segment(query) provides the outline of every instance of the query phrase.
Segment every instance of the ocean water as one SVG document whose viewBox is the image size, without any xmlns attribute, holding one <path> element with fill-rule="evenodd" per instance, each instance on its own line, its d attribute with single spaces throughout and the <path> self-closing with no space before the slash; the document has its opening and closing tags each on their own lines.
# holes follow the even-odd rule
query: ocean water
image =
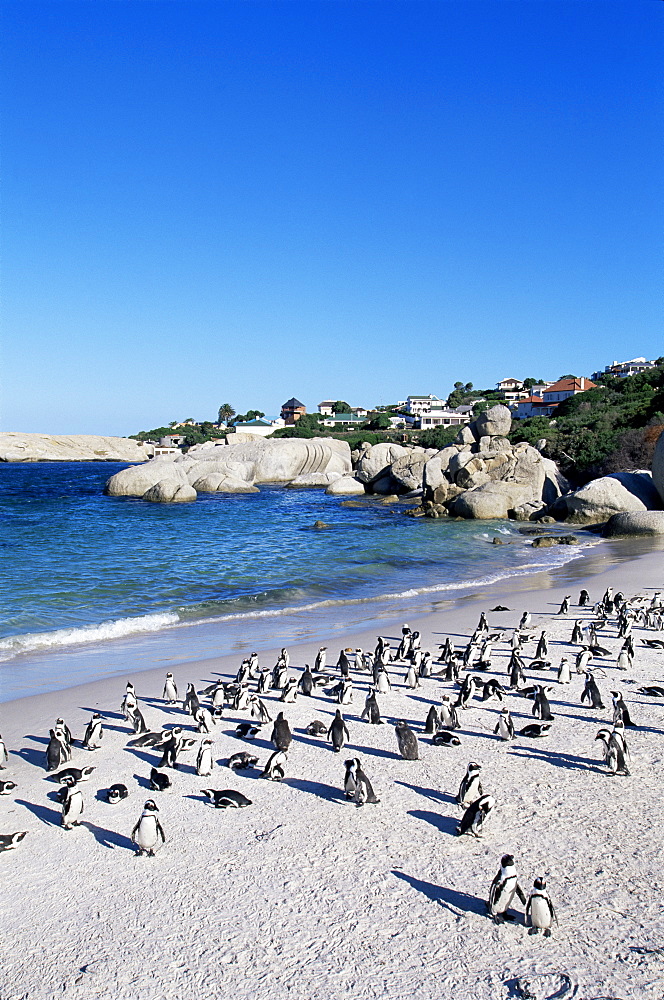
<svg viewBox="0 0 664 1000">
<path fill-rule="evenodd" d="M 557 566 L 581 554 L 578 548 L 534 549 L 516 527 L 502 522 L 467 522 L 406 518 L 403 504 L 385 505 L 376 500 L 351 506 L 319 489 L 296 490 L 264 485 L 256 495 L 202 495 L 192 504 L 162 505 L 131 498 L 110 498 L 103 495 L 105 479 L 124 466 L 110 463 L 37 463 L 0 465 L 0 509 L 2 560 L 0 615 L 0 700 L 64 685 L 126 669 L 127 658 L 176 660 L 179 655 L 214 656 L 248 645 L 267 647 L 302 638 L 314 617 L 318 627 L 342 634 L 373 617 L 428 610 L 437 603 L 489 582 Z M 492 545 L 497 533 L 509 545 Z M 312 527 L 318 519 L 330 526 L 322 530 Z"/>
</svg>

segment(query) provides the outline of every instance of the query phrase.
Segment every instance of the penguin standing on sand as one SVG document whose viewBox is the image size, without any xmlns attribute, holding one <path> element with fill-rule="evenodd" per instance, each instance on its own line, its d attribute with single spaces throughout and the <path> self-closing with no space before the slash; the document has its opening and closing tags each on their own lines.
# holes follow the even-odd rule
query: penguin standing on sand
<svg viewBox="0 0 664 1000">
<path fill-rule="evenodd" d="M 583 634 L 582 627 L 583 623 L 581 619 L 575 621 L 570 641 L 573 644 L 583 644 Z"/>
<path fill-rule="evenodd" d="M 167 739 L 159 746 L 163 751 L 162 758 L 158 766 L 161 768 L 168 766 L 178 769 L 177 756 L 179 749 L 179 737 L 181 733 L 181 727 L 174 727 L 167 735 Z"/>
<path fill-rule="evenodd" d="M 601 740 L 603 744 L 603 753 L 604 761 L 612 775 L 621 774 L 629 776 L 627 745 L 623 735 L 607 729 L 601 729 L 596 735 L 595 740 Z"/>
<path fill-rule="evenodd" d="M 378 804 L 380 801 L 375 794 L 371 784 L 368 778 L 362 768 L 360 758 L 355 758 L 355 771 L 354 776 L 356 785 L 354 799 L 356 806 L 360 807 L 366 803 L 373 804 Z"/>
<path fill-rule="evenodd" d="M 341 712 L 342 711 L 338 709 L 328 731 L 328 739 L 332 741 L 334 752 L 340 752 L 344 745 L 346 740 L 349 740 L 349 733 Z"/>
<path fill-rule="evenodd" d="M 325 671 L 327 652 L 327 647 L 320 647 L 316 656 L 314 666 L 314 671 L 318 673 Z"/>
<path fill-rule="evenodd" d="M 560 616 L 568 614 L 570 605 L 571 595 L 566 595 L 563 599 L 558 614 Z"/>
<path fill-rule="evenodd" d="M 562 657 L 558 668 L 557 677 L 558 683 L 565 685 L 569 684 L 571 681 L 571 674 L 569 661 L 566 657 Z"/>
<path fill-rule="evenodd" d="M 159 812 L 158 808 L 152 799 L 145 802 L 143 811 L 131 834 L 131 840 L 137 847 L 136 856 L 146 855 L 154 858 L 155 852 L 161 844 L 165 843 L 166 838 L 158 816 Z"/>
<path fill-rule="evenodd" d="M 198 711 L 195 718 L 198 732 L 202 734 L 210 734 L 215 726 L 215 721 L 209 710 L 205 707 L 201 706 Z"/>
<path fill-rule="evenodd" d="M 483 795 L 467 808 L 457 828 L 456 833 L 460 836 L 468 833 L 479 839 L 482 834 L 484 826 L 487 822 L 495 806 L 495 799 L 489 795 Z"/>
<path fill-rule="evenodd" d="M 551 721 L 553 718 L 547 696 L 547 688 L 543 685 L 537 685 L 535 699 L 532 710 L 532 715 L 543 721 Z"/>
<path fill-rule="evenodd" d="M 590 596 L 587 590 L 583 589 L 580 591 L 579 602 L 578 602 L 580 607 L 587 607 L 590 603 Z"/>
<path fill-rule="evenodd" d="M 74 826 L 80 825 L 80 818 L 84 810 L 83 798 L 82 793 L 74 779 L 71 778 L 64 783 L 63 791 L 64 795 L 63 800 L 61 826 L 66 830 L 70 830 Z"/>
<path fill-rule="evenodd" d="M 256 695 L 252 695 L 250 698 L 251 714 L 252 718 L 259 720 L 261 725 L 273 720 L 264 702 Z"/>
<path fill-rule="evenodd" d="M 419 747 L 416 735 L 408 725 L 405 720 L 399 720 L 395 727 L 395 732 L 400 753 L 403 759 L 408 760 L 419 760 Z"/>
<path fill-rule="evenodd" d="M 197 776 L 207 776 L 211 775 L 213 767 L 213 754 L 212 752 L 213 740 L 208 738 L 202 740 L 197 757 L 196 766 Z"/>
<path fill-rule="evenodd" d="M 280 712 L 275 720 L 271 737 L 271 741 L 277 750 L 287 751 L 292 741 L 292 735 L 288 721 L 284 717 L 284 713 Z"/>
<path fill-rule="evenodd" d="M 504 741 L 514 740 L 515 736 L 515 730 L 513 721 L 509 709 L 505 706 L 498 717 L 498 721 L 492 733 L 499 735 L 500 739 Z"/>
<path fill-rule="evenodd" d="M 345 767 L 344 788 L 344 792 L 346 799 L 350 800 L 355 797 L 357 786 L 356 775 L 357 759 L 349 759 L 344 762 Z"/>
<path fill-rule="evenodd" d="M 548 652 L 548 637 L 547 633 L 544 629 L 540 635 L 535 655 L 535 659 L 546 659 Z"/>
<path fill-rule="evenodd" d="M 526 897 L 518 882 L 513 855 L 504 855 L 501 859 L 501 866 L 490 887 L 489 898 L 487 907 L 489 914 L 496 923 L 501 923 L 507 920 L 514 920 L 513 916 L 507 913 L 515 894 L 525 906 Z"/>
<path fill-rule="evenodd" d="M 531 623 L 532 618 L 532 614 L 528 611 L 524 611 L 522 615 L 518 626 L 520 630 L 528 629 Z"/>
<path fill-rule="evenodd" d="M 509 685 L 511 689 L 516 690 L 525 685 L 525 677 L 523 659 L 513 650 L 509 663 L 509 670 L 510 678 Z"/>
<path fill-rule="evenodd" d="M 301 693 L 306 696 L 311 696 L 314 685 L 314 677 L 308 664 L 305 664 L 305 668 L 303 673 L 298 682 L 298 687 Z"/>
<path fill-rule="evenodd" d="M 63 739 L 59 738 L 54 729 L 49 730 L 50 737 L 46 752 L 46 768 L 48 772 L 57 770 L 62 764 L 67 762 L 69 758 Z"/>
<path fill-rule="evenodd" d="M 8 761 L 8 753 L 4 741 L 0 734 L 0 769 L 5 769 L 5 766 Z"/>
<path fill-rule="evenodd" d="M 285 766 L 288 759 L 285 750 L 276 750 L 269 758 L 260 777 L 274 781 L 282 781 L 285 775 Z"/>
<path fill-rule="evenodd" d="M 427 734 L 433 735 L 439 728 L 439 720 L 438 713 L 435 706 L 433 704 L 428 711 L 425 723 L 424 732 Z"/>
<path fill-rule="evenodd" d="M 177 702 L 178 698 L 177 686 L 174 680 L 172 672 L 167 672 L 162 697 L 169 704 L 173 704 Z"/>
<path fill-rule="evenodd" d="M 470 762 L 460 784 L 456 799 L 457 804 L 465 808 L 482 796 L 483 792 L 480 780 L 481 765 L 474 762 Z"/>
<path fill-rule="evenodd" d="M 375 725 L 382 724 L 379 706 L 376 697 L 376 693 L 374 689 L 370 688 L 367 694 L 363 711 L 361 715 L 362 719 L 367 718 L 368 722 Z"/>
<path fill-rule="evenodd" d="M 584 688 L 581 695 L 581 703 L 587 700 L 590 706 L 595 709 L 604 709 L 604 705 L 602 701 L 600 692 L 593 675 L 589 670 L 585 672 L 586 679 Z"/>
<path fill-rule="evenodd" d="M 385 694 L 389 693 L 391 690 L 391 682 L 387 671 L 384 666 L 379 663 L 374 668 L 374 685 L 378 693 Z"/>
<path fill-rule="evenodd" d="M 440 723 L 440 729 L 446 729 L 453 730 L 461 728 L 456 708 L 452 704 L 449 695 L 442 695 L 439 713 Z"/>
<path fill-rule="evenodd" d="M 125 692 L 121 706 L 121 710 L 125 719 L 129 721 L 133 710 L 138 706 L 138 700 L 135 691 L 134 686 L 132 682 L 127 682 Z"/>
<path fill-rule="evenodd" d="M 542 878 L 536 878 L 526 905 L 526 922 L 531 923 L 529 934 L 537 934 L 541 929 L 545 937 L 551 936 L 551 929 L 553 922 L 558 923 L 557 917 L 546 887 L 546 881 Z"/>
<path fill-rule="evenodd" d="M 72 735 L 70 729 L 62 718 L 56 719 L 55 730 L 55 736 L 62 744 L 67 761 L 71 760 L 72 752 Z"/>
<path fill-rule="evenodd" d="M 197 714 L 200 709 L 200 702 L 193 683 L 188 683 L 183 704 L 183 711 L 188 712 L 195 719 Z"/>
<path fill-rule="evenodd" d="M 620 691 L 611 691 L 614 714 L 613 715 L 613 725 L 616 726 L 634 727 L 634 723 L 632 720 L 627 706 Z"/>
</svg>

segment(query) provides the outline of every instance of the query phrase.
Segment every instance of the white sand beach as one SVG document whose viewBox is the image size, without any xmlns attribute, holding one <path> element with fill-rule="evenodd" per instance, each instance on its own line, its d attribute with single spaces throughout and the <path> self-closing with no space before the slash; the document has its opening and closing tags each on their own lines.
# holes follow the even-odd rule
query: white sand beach
<svg viewBox="0 0 664 1000">
<path fill-rule="evenodd" d="M 573 659 L 579 647 L 569 644 L 574 619 L 592 620 L 592 609 L 576 607 L 582 586 L 598 601 L 607 587 L 649 599 L 664 586 L 661 553 L 654 551 L 585 576 L 580 562 L 573 583 L 546 587 L 539 576 L 488 588 L 480 596 L 408 624 L 422 633 L 424 648 L 435 652 L 447 637 L 464 646 L 483 610 L 505 637 L 495 645 L 491 672 L 506 686 L 511 633 L 525 608 L 533 613 L 531 633 L 549 632 L 551 671 L 526 670 L 528 680 L 548 683 L 554 720 L 549 738 L 502 742 L 492 733 L 502 704 L 475 699 L 461 713 L 460 746 L 436 747 L 423 732 L 428 707 L 459 688 L 439 677 L 424 678 L 415 691 L 404 687 L 406 663 L 391 663 L 392 692 L 378 697 L 384 724 L 376 727 L 360 719 L 371 675 L 354 671 L 354 703 L 342 708 L 351 738 L 339 754 L 304 731 L 313 718 L 329 724 L 338 706 L 322 690 L 284 706 L 275 690 L 263 697 L 273 718 L 282 709 L 293 732 L 284 782 L 258 779 L 271 750 L 269 722 L 251 744 L 238 739 L 234 728 L 250 714 L 226 708 L 214 732 L 215 769 L 209 779 L 195 775 L 196 751 L 185 753 L 166 793 L 151 792 L 146 779 L 161 753 L 127 746 L 134 734 L 119 710 L 127 678 L 117 678 L 2 704 L 0 729 L 10 755 L 0 779 L 16 781 L 16 790 L 0 799 L 0 834 L 28 831 L 18 848 L 2 852 L 2 1000 L 232 998 L 318 1000 L 393 998 L 500 1000 L 520 996 L 659 1000 L 664 993 L 662 834 L 664 802 L 661 792 L 664 724 L 664 702 L 638 693 L 639 686 L 664 680 L 664 651 L 644 646 L 642 639 L 664 636 L 635 626 L 636 657 L 630 671 L 615 668 L 620 640 L 613 616 L 597 637 L 612 653 L 591 661 L 606 709 L 595 710 L 579 703 L 584 677 L 573 673 L 569 686 L 557 685 L 555 669 L 564 654 Z M 61 716 L 79 740 L 93 711 L 102 712 L 105 732 L 101 748 L 92 752 L 75 745 L 71 765 L 97 768 L 82 785 L 85 808 L 80 826 L 66 832 L 44 762 L 49 730 Z M 484 912 L 488 891 L 504 853 L 514 854 L 521 886 L 528 894 L 536 877 L 545 876 L 560 921 L 551 938 L 529 935 L 519 903 L 515 922 L 495 925 Z M 481 763 L 483 787 L 498 803 L 482 839 L 454 835 L 461 813 L 454 796 L 470 760 Z M 632 774 L 611 776 L 603 763 L 596 731 L 612 722 L 611 690 L 621 689 L 637 727 L 628 731 Z M 165 670 L 131 675 L 150 731 L 178 724 L 199 740 L 192 718 L 161 699 Z M 167 840 L 155 859 L 135 856 L 130 834 L 148 798 L 156 800 Z M 174 671 L 181 696 L 190 680 L 199 691 L 217 679 L 235 677 L 242 656 L 179 665 Z M 343 795 L 344 759 L 359 756 L 381 802 L 357 807 Z M 316 641 L 290 648 L 292 674 L 297 677 L 320 645 L 329 645 L 328 664 L 335 665 L 341 644 L 321 634 Z M 373 649 L 378 632 L 397 647 L 402 622 L 381 623 L 343 641 L 344 647 Z M 237 789 L 253 802 L 247 809 L 214 809 L 200 793 L 204 787 Z M 419 738 L 420 761 L 401 759 L 393 722 L 406 719 Z M 533 721 L 532 702 L 511 691 L 504 696 L 518 730 Z M 222 763 L 242 749 L 257 754 L 259 767 L 236 774 Z M 112 807 L 103 793 L 114 782 L 126 783 L 130 796 Z M 275 633 L 274 651 L 260 654 L 260 666 L 272 669 L 281 643 Z M 556 615 L 565 593 L 573 595 L 569 615 Z M 525 646 L 526 664 L 535 656 L 535 639 Z"/>
</svg>

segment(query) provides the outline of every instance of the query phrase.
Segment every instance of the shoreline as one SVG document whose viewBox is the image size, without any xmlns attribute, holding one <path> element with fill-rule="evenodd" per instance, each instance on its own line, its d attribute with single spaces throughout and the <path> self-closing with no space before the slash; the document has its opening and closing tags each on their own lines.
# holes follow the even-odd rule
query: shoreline
<svg viewBox="0 0 664 1000">
<path fill-rule="evenodd" d="M 134 733 L 119 712 L 126 674 L 6 703 L 0 727 L 10 755 L 2 777 L 18 784 L 0 811 L 0 834 L 27 830 L 26 839 L 3 856 L 6 887 L 0 989 L 4 1000 L 73 998 L 83 991 L 105 1000 L 134 1000 L 138 995 L 207 1000 L 232 993 L 239 1000 L 329 1000 L 395 1000 L 409 993 L 421 1000 L 473 995 L 474 1000 L 506 1000 L 517 976 L 548 984 L 549 997 L 565 974 L 581 996 L 617 995 L 627 1000 L 660 1000 L 659 943 L 664 930 L 661 902 L 661 752 L 663 704 L 638 694 L 638 686 L 664 677 L 664 651 L 643 646 L 636 628 L 637 656 L 630 672 L 616 671 L 615 658 L 621 643 L 613 623 L 600 633 L 612 656 L 594 663 L 606 709 L 593 710 L 579 702 L 584 679 L 574 674 L 568 688 L 555 684 L 560 655 L 575 656 L 569 633 L 576 617 L 588 625 L 593 613 L 576 605 L 583 586 L 595 602 L 609 585 L 630 595 L 664 590 L 661 553 L 629 543 L 571 563 L 553 573 L 518 579 L 517 588 L 492 585 L 408 624 L 423 631 L 423 648 L 464 643 L 485 609 L 491 627 L 507 630 L 495 649 L 490 674 L 505 684 L 511 630 L 526 608 L 533 613 L 532 633 L 548 630 L 552 670 L 544 674 L 527 669 L 528 680 L 549 683 L 554 722 L 549 739 L 502 742 L 493 732 L 502 705 L 475 699 L 461 715 L 460 746 L 436 747 L 422 730 L 428 707 L 456 688 L 438 676 L 424 679 L 415 691 L 404 686 L 405 663 L 390 664 L 392 691 L 379 697 L 383 726 L 360 720 L 369 676 L 354 672 L 355 701 L 343 709 L 350 742 L 340 756 L 305 732 L 313 716 L 329 725 L 337 705 L 323 691 L 284 705 L 273 690 L 263 697 L 273 717 L 283 709 L 294 734 L 283 782 L 256 781 L 271 752 L 269 723 L 249 745 L 236 737 L 235 726 L 250 716 L 227 707 L 213 733 L 215 766 L 210 779 L 195 775 L 195 753 L 185 754 L 167 792 L 151 792 L 147 778 L 159 754 L 129 745 Z M 102 712 L 105 732 L 101 748 L 90 753 L 75 745 L 71 766 L 96 768 L 82 786 L 85 809 L 80 827 L 62 830 L 55 786 L 43 768 L 48 729 L 62 716 L 78 740 L 93 711 Z M 514 853 L 526 893 L 536 877 L 546 876 L 560 922 L 550 939 L 529 936 L 520 905 L 513 924 L 496 925 L 486 918 L 484 901 L 502 853 Z M 235 654 L 131 673 L 149 729 L 180 725 L 197 740 L 191 718 L 161 700 L 164 674 L 172 668 L 181 691 L 235 674 L 242 655 Z M 630 731 L 631 777 L 608 775 L 594 738 L 599 727 L 611 724 L 610 687 L 621 687 L 638 726 Z M 455 803 L 456 789 L 470 759 L 481 763 L 484 789 L 497 797 L 496 815 L 482 839 L 454 836 L 461 813 Z M 167 838 L 156 859 L 134 859 L 129 835 L 148 797 L 156 798 Z M 360 757 L 381 802 L 358 809 L 342 795 L 345 755 Z M 203 786 L 240 790 L 253 804 L 242 810 L 215 811 L 200 792 Z M 419 739 L 420 761 L 403 760 L 396 749 L 393 723 L 406 718 Z M 352 640 L 372 650 L 378 629 L 396 645 L 403 619 L 368 623 Z M 533 721 L 530 702 L 512 691 L 505 695 L 517 730 Z M 223 766 L 230 755 L 247 749 L 260 759 L 259 767 L 236 773 Z M 318 647 L 318 638 L 290 647 L 294 677 Z M 128 800 L 110 807 L 103 791 L 119 780 L 129 787 Z M 569 616 L 557 615 L 563 595 L 573 595 Z M 328 642 L 328 663 L 335 664 L 339 645 Z M 260 665 L 272 667 L 272 655 L 264 652 Z M 511 611 L 489 610 L 504 603 Z"/>
</svg>

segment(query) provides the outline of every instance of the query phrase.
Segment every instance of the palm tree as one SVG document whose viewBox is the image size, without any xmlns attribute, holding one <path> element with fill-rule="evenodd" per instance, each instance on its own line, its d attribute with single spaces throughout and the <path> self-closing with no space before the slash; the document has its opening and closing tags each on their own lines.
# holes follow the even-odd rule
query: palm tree
<svg viewBox="0 0 664 1000">
<path fill-rule="evenodd" d="M 228 403 L 223 403 L 218 410 L 218 423 L 228 423 L 236 413 L 233 407 Z"/>
</svg>

